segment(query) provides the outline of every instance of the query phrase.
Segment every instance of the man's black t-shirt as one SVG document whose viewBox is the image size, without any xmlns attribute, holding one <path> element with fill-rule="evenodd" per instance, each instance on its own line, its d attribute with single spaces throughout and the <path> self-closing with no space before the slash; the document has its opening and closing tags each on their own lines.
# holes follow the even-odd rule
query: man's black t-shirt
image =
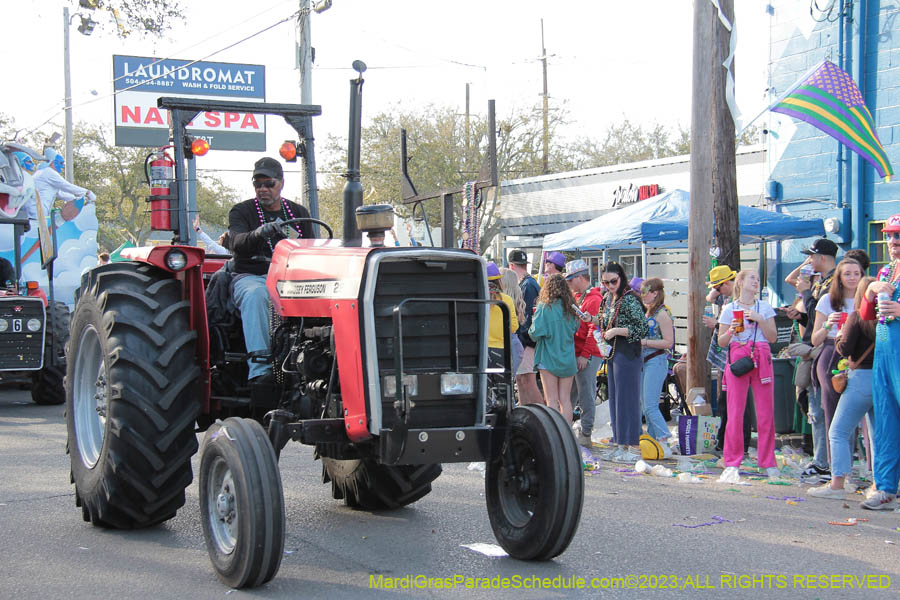
<svg viewBox="0 0 900 600">
<path fill-rule="evenodd" d="M 235 204 L 229 212 L 229 236 L 231 240 L 235 266 L 234 273 L 266 275 L 276 240 L 272 240 L 271 246 L 268 240 L 252 235 L 253 231 L 262 224 L 255 198 Z M 279 210 L 272 212 L 262 210 L 265 222 L 295 218 L 306 218 L 310 216 L 307 208 L 282 198 L 283 205 Z M 313 230 L 311 222 L 303 222 L 295 226 L 303 238 L 314 238 Z M 284 204 L 289 209 L 285 211 Z"/>
</svg>

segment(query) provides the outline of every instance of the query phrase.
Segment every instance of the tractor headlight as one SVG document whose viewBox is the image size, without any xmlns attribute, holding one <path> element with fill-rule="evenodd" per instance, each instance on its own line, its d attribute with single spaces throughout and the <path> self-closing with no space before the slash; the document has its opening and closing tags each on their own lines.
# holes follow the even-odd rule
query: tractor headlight
<svg viewBox="0 0 900 600">
<path fill-rule="evenodd" d="M 36 332 L 40 330 L 42 324 L 40 320 L 35 318 L 27 320 L 26 326 L 28 330 L 32 332 Z"/>
<path fill-rule="evenodd" d="M 440 383 L 442 395 L 461 395 L 473 393 L 473 384 L 474 378 L 473 374 L 449 373 L 445 373 L 441 375 Z"/>
<path fill-rule="evenodd" d="M 396 384 L 396 376 L 392 375 L 384 376 L 383 378 L 382 388 L 384 396 L 390 397 L 394 397 L 397 395 Z M 402 377 L 402 384 L 407 390 L 410 396 L 417 396 L 418 378 L 416 375 L 406 375 Z"/>
<path fill-rule="evenodd" d="M 187 263 L 187 257 L 184 252 L 174 249 L 166 253 L 165 260 L 166 265 L 173 271 L 179 271 L 185 268 Z"/>
<path fill-rule="evenodd" d="M 9 322 L 5 319 L 0 319 L 0 333 L 6 332 L 8 330 L 9 326 Z"/>
</svg>

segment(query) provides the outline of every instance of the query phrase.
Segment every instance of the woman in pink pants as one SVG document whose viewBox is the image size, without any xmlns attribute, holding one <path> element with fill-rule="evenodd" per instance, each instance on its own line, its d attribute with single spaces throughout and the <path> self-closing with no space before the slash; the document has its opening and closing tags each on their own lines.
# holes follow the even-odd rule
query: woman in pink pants
<svg viewBox="0 0 900 600">
<path fill-rule="evenodd" d="M 726 467 L 720 478 L 719 482 L 735 484 L 739 482 L 739 468 L 743 455 L 743 414 L 746 407 L 748 388 L 752 386 L 757 419 L 758 445 L 757 463 L 759 468 L 765 468 L 770 479 L 780 476 L 775 462 L 774 399 L 773 363 L 769 344 L 777 339 L 777 332 L 774 320 L 775 311 L 767 302 L 757 299 L 760 286 L 759 273 L 743 270 L 736 276 L 734 288 L 734 301 L 724 305 L 719 319 L 718 342 L 721 347 L 728 349 L 728 358 L 724 374 L 723 389 L 727 389 L 727 421 L 723 459 Z M 730 366 L 745 357 L 752 357 L 754 367 L 747 373 L 736 377 Z"/>
</svg>

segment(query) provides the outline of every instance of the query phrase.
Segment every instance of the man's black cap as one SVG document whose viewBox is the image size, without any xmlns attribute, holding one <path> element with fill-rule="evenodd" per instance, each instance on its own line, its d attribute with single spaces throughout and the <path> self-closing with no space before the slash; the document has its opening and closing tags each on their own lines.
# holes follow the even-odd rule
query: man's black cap
<svg viewBox="0 0 900 600">
<path fill-rule="evenodd" d="M 823 238 L 821 238 L 816 240 L 808 249 L 804 249 L 800 251 L 802 254 L 811 255 L 825 255 L 835 257 L 838 251 L 838 246 L 833 241 Z"/>
<path fill-rule="evenodd" d="M 523 265 L 528 263 L 528 258 L 526 253 L 523 250 L 518 249 L 509 251 L 508 262 L 514 264 L 518 264 Z"/>
<path fill-rule="evenodd" d="M 255 162 L 254 168 L 253 177 L 262 176 L 280 180 L 283 179 L 283 169 L 280 163 L 275 159 L 268 157 L 264 157 Z"/>
</svg>

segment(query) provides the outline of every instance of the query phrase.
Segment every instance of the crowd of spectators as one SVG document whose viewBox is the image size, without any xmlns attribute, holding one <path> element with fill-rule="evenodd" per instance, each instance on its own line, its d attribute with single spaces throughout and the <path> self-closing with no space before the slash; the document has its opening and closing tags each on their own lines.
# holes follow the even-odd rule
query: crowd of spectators
<svg viewBox="0 0 900 600">
<path fill-rule="evenodd" d="M 864 250 L 848 250 L 837 262 L 838 246 L 826 238 L 818 239 L 802 251 L 808 258 L 785 278 L 798 291 L 794 302 L 775 308 L 761 297 L 762 281 L 755 271 L 736 272 L 724 264 L 711 269 L 704 325 L 714 331 L 706 358 L 714 370 L 721 425 L 716 449 L 722 453 L 722 482 L 737 483 L 751 437 L 747 406 L 748 390 L 752 389 L 756 421 L 756 459 L 758 468 L 772 478 L 781 477 L 775 455 L 773 356 L 770 345 L 778 338 L 774 319 L 778 312 L 794 321 L 796 340 L 787 349 L 796 362 L 797 401 L 811 426 L 810 462 L 801 468 L 804 481 L 820 484 L 808 490 L 811 497 L 843 499 L 850 486 L 851 468 L 860 432 L 865 444 L 859 455 L 873 468 L 874 480 L 861 507 L 878 510 L 896 508 L 900 465 L 900 237 L 900 215 L 893 216 L 883 226 L 888 259 L 875 277 L 866 276 L 871 260 Z M 580 416 L 579 426 L 572 428 L 580 446 L 592 447 L 598 372 L 605 366 L 612 433 L 605 459 L 633 465 L 639 458 L 644 419 L 648 434 L 660 444 L 663 459 L 672 455 L 675 440 L 659 408 L 659 397 L 667 375 L 674 344 L 674 320 L 665 302 L 664 280 L 656 278 L 628 280 L 623 266 L 613 261 L 602 266 L 598 287 L 593 287 L 588 264 L 581 258 L 567 262 L 560 252 L 545 254 L 542 266 L 543 288 L 529 272 L 527 253 L 514 249 L 508 256 L 510 268 L 496 271 L 518 320 L 513 351 L 519 404 L 541 402 L 558 409 L 569 422 Z M 675 365 L 676 376 L 684 373 L 684 362 Z"/>
</svg>

